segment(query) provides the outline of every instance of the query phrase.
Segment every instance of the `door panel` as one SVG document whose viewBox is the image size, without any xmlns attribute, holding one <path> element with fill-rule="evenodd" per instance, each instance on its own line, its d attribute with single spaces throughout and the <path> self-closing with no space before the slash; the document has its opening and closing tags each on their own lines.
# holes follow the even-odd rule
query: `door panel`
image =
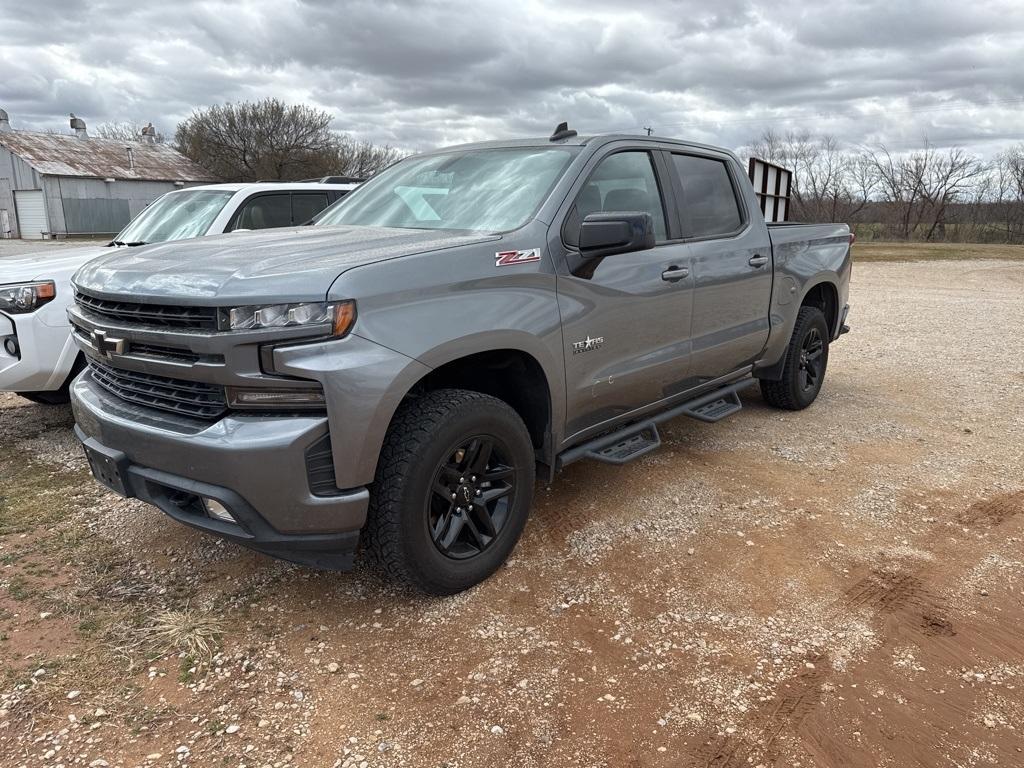
<svg viewBox="0 0 1024 768">
<path fill-rule="evenodd" d="M 725 375 L 755 361 L 766 343 L 769 331 L 769 314 L 772 279 L 771 247 L 766 229 L 759 220 L 751 221 L 736 187 L 737 180 L 722 159 L 673 153 L 672 159 L 682 197 L 681 216 L 685 234 L 690 241 L 694 287 L 692 325 L 692 357 L 690 371 L 694 385 Z"/>
<path fill-rule="evenodd" d="M 675 394 L 686 384 L 689 356 L 689 330 L 692 295 L 692 278 L 679 276 L 690 268 L 688 245 L 664 241 L 667 236 L 664 208 L 650 155 L 639 150 L 609 154 L 597 166 L 575 199 L 575 212 L 566 219 L 576 227 L 586 214 L 601 211 L 646 211 L 652 214 L 660 243 L 652 250 L 610 256 L 571 275 L 558 277 L 558 299 L 562 320 L 567 389 L 567 437 Z M 663 279 L 663 273 L 675 269 L 670 280 Z"/>
<path fill-rule="evenodd" d="M 28 191 L 16 190 L 14 194 L 16 212 L 21 239 L 40 239 L 48 229 L 47 217 L 43 191 L 32 190 Z"/>
</svg>

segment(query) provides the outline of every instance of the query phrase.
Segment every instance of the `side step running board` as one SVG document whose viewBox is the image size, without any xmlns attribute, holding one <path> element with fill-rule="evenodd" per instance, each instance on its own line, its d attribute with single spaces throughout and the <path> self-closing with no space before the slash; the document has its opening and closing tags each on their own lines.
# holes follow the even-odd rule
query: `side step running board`
<svg viewBox="0 0 1024 768">
<path fill-rule="evenodd" d="M 624 430 L 605 435 L 601 438 L 585 445 L 589 449 L 585 452 L 584 457 L 618 465 L 625 464 L 660 447 L 661 442 L 656 425 L 652 422 L 642 422 Z"/>
<path fill-rule="evenodd" d="M 715 391 L 697 399 L 683 404 L 680 415 L 686 415 L 705 422 L 714 423 L 740 410 L 742 406 L 736 386 L 732 386 L 722 390 Z"/>
<path fill-rule="evenodd" d="M 600 436 L 572 448 L 559 455 L 557 465 L 561 468 L 581 459 L 587 458 L 618 465 L 624 464 L 657 449 L 661 444 L 657 424 L 685 415 L 709 423 L 716 422 L 740 410 L 742 406 L 738 393 L 757 381 L 752 378 L 747 378 L 706 394 L 645 419 Z"/>
</svg>

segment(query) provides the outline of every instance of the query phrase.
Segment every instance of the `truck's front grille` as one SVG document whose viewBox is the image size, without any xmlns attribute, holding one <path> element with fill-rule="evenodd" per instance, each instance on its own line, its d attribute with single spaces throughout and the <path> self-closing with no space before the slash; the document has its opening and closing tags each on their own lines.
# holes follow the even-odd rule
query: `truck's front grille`
<svg viewBox="0 0 1024 768">
<path fill-rule="evenodd" d="M 217 308 L 138 303 L 101 299 L 76 291 L 75 300 L 77 305 L 91 314 L 116 322 L 162 327 L 194 329 L 199 330 L 217 330 Z"/>
<path fill-rule="evenodd" d="M 89 364 L 94 381 L 109 392 L 126 401 L 152 408 L 198 418 L 212 420 L 217 418 L 227 411 L 224 389 L 214 385 L 112 368 L 91 359 Z"/>
<path fill-rule="evenodd" d="M 204 360 L 203 356 L 186 349 L 137 342 L 129 344 L 128 353 L 133 356 L 142 356 L 162 360 L 186 363 L 197 363 Z M 90 346 L 94 346 L 94 342 L 88 331 L 72 321 L 71 326 L 74 334 Z M 207 362 L 223 363 L 223 356 L 217 355 L 210 355 L 205 358 Z"/>
</svg>

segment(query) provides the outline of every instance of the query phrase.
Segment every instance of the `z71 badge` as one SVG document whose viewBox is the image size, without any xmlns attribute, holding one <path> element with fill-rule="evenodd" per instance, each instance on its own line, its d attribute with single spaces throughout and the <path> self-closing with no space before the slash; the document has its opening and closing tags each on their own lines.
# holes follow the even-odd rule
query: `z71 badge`
<svg viewBox="0 0 1024 768">
<path fill-rule="evenodd" d="M 511 266 L 524 263 L 540 261 L 541 257 L 541 253 L 539 248 L 524 250 L 517 250 L 501 252 L 497 252 L 495 256 L 496 260 L 495 265 L 497 267 Z"/>
</svg>

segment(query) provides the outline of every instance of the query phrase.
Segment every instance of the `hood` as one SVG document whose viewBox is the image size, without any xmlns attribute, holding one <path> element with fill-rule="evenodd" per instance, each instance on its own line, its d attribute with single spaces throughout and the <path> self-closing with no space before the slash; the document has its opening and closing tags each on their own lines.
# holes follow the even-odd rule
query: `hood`
<svg viewBox="0 0 1024 768">
<path fill-rule="evenodd" d="M 124 250 L 113 246 L 84 246 L 76 248 L 59 248 L 35 251 L 23 256 L 0 257 L 0 285 L 23 281 L 44 280 L 67 281 L 83 264 L 95 258 Z"/>
<path fill-rule="evenodd" d="M 491 235 L 371 227 L 309 226 L 296 229 L 277 229 L 212 236 L 125 249 L 89 263 L 76 274 L 73 282 L 81 289 L 102 297 L 138 297 L 134 300 L 183 304 L 274 303 L 323 300 L 335 278 L 348 269 L 393 258 L 498 239 Z"/>
</svg>

